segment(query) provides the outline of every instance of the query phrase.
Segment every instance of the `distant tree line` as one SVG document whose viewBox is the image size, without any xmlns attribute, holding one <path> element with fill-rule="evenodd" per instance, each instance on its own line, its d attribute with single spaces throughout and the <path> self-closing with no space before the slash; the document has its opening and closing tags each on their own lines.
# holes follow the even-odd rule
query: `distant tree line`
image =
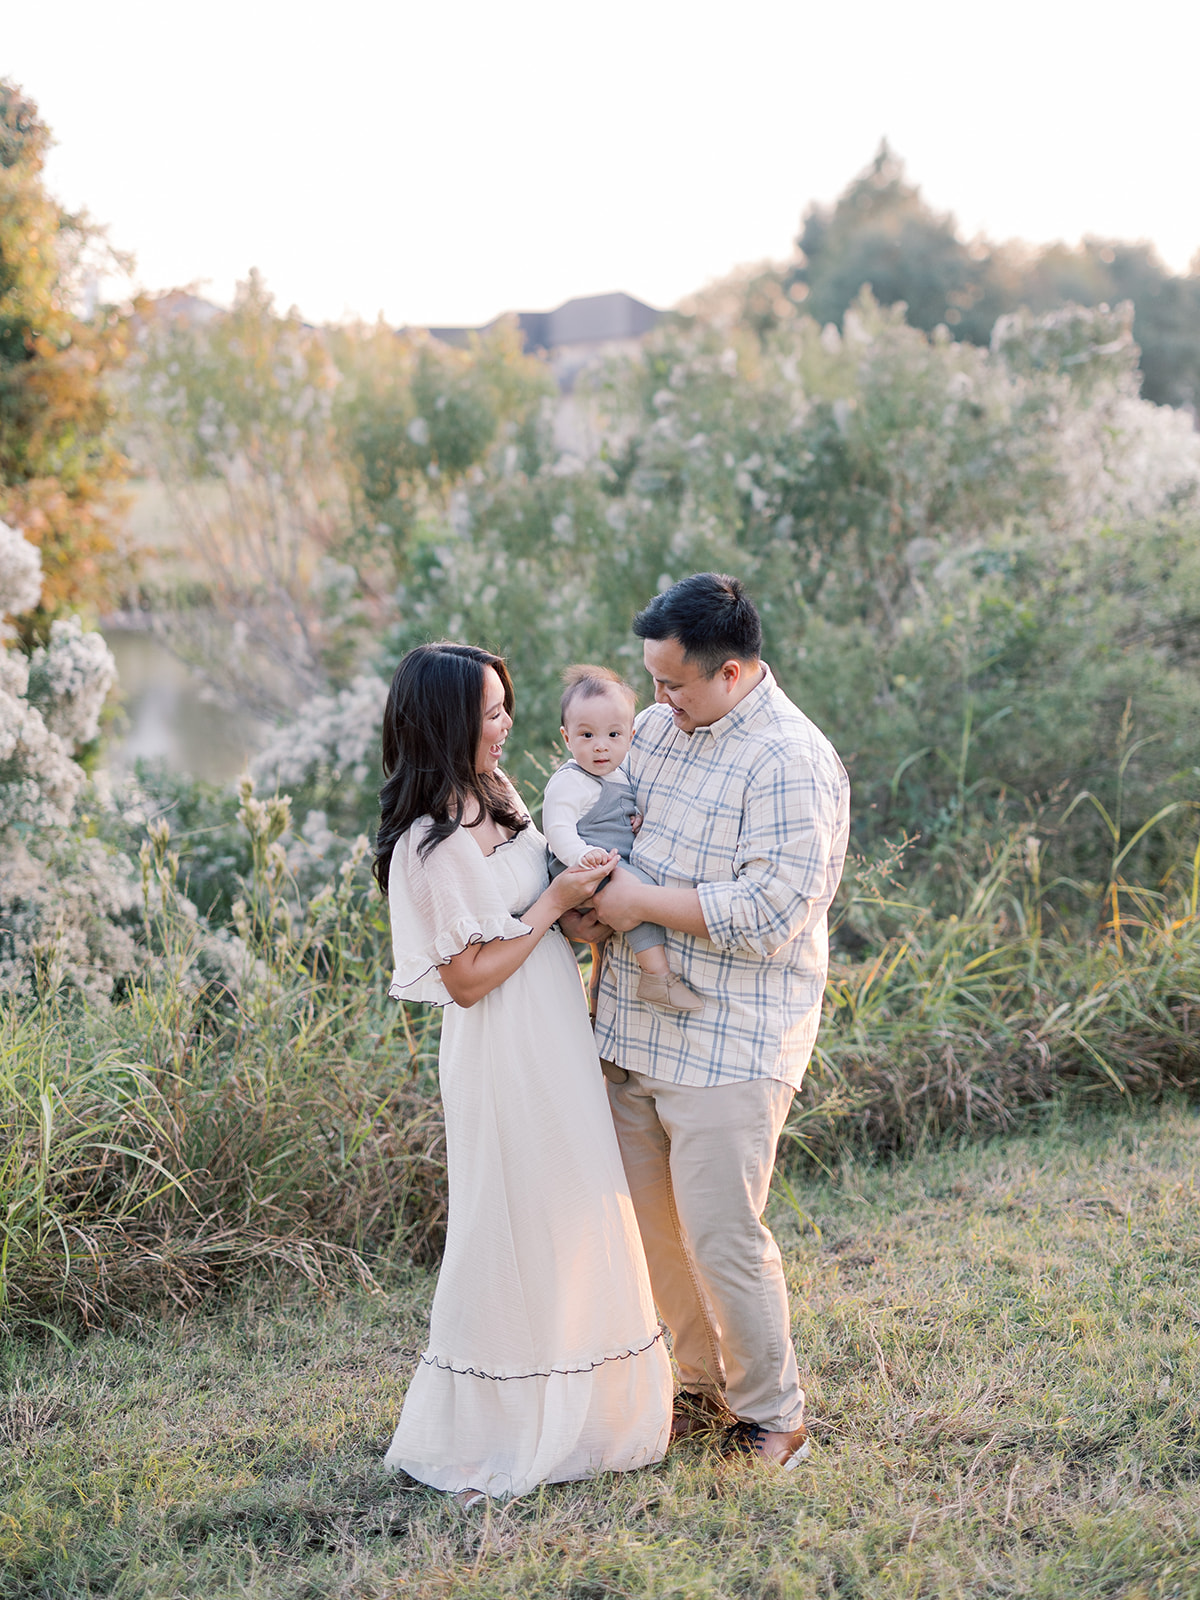
<svg viewBox="0 0 1200 1600">
<path fill-rule="evenodd" d="M 804 215 L 796 263 L 781 275 L 781 291 L 821 323 L 841 324 L 843 314 L 866 284 L 881 305 L 905 302 L 909 324 L 929 332 L 943 323 L 956 339 L 986 346 L 998 317 L 1023 306 L 1038 314 L 1072 302 L 1088 306 L 1131 301 L 1134 307 L 1133 335 L 1141 350 L 1142 396 L 1157 403 L 1200 409 L 1200 251 L 1186 276 L 1171 274 L 1148 241 L 1126 242 L 1089 237 L 1076 247 L 961 239 L 952 216 L 936 213 L 906 179 L 904 166 L 884 141 L 871 165 L 857 177 L 832 206 L 812 205 Z M 778 303 L 759 280 L 760 319 L 773 320 L 772 306 Z"/>
</svg>

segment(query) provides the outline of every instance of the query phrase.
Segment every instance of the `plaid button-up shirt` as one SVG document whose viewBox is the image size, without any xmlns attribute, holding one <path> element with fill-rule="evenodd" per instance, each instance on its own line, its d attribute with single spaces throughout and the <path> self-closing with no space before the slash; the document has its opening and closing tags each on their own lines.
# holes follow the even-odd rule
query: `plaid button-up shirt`
<svg viewBox="0 0 1200 1600">
<path fill-rule="evenodd" d="M 768 669 L 762 681 L 718 722 L 686 734 L 675 727 L 669 707 L 654 705 L 640 715 L 628 765 L 644 818 L 631 859 L 660 885 L 698 888 L 709 939 L 666 930 L 669 965 L 705 999 L 703 1011 L 688 1013 L 651 1007 L 635 998 L 639 970 L 624 938 L 612 939 L 599 994 L 596 1036 L 600 1056 L 650 1077 L 702 1087 L 769 1076 L 799 1087 L 816 1039 L 828 964 L 827 911 L 841 876 L 848 839 L 850 783 L 830 740 L 781 692 Z"/>
</svg>

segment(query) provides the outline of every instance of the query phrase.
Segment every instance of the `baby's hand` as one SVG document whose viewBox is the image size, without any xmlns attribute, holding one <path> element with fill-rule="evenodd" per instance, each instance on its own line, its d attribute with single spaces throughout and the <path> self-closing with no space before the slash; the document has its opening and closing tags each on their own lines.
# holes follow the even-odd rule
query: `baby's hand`
<svg viewBox="0 0 1200 1600">
<path fill-rule="evenodd" d="M 634 812 L 630 818 L 630 825 L 631 829 L 635 834 L 639 831 L 643 821 L 643 814 L 639 812 Z"/>
<path fill-rule="evenodd" d="M 585 853 L 575 865 L 590 868 L 594 868 L 606 864 L 609 858 L 609 852 L 599 847 L 591 847 Z"/>
</svg>

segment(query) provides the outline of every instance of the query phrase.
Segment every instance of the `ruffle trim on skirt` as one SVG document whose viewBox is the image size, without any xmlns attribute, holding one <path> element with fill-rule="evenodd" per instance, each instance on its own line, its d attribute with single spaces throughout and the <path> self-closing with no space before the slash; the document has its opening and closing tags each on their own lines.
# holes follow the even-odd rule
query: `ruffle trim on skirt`
<svg viewBox="0 0 1200 1600">
<path fill-rule="evenodd" d="M 492 1372 L 456 1365 L 452 1362 L 445 1361 L 428 1351 L 421 1355 L 420 1363 L 438 1370 L 495 1382 L 519 1381 L 556 1376 L 567 1376 L 592 1372 L 610 1362 L 626 1361 L 651 1349 L 664 1338 L 665 1330 L 660 1326 L 644 1344 L 602 1356 L 594 1361 L 570 1367 L 554 1367 L 522 1373 Z"/>
<path fill-rule="evenodd" d="M 481 1381 L 498 1375 L 453 1369 L 422 1358 L 413 1374 L 397 1429 L 383 1464 L 388 1471 L 402 1471 L 433 1488 L 454 1493 L 470 1486 L 499 1499 L 525 1494 L 541 1483 L 579 1481 L 600 1473 L 633 1470 L 663 1459 L 669 1442 L 673 1382 L 661 1332 L 640 1349 L 631 1348 L 569 1372 L 529 1373 L 527 1382 Z"/>
</svg>

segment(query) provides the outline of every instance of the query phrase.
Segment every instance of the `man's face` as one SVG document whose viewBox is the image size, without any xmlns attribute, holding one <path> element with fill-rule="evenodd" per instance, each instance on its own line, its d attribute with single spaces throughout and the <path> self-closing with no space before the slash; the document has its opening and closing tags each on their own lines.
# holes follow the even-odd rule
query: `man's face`
<svg viewBox="0 0 1200 1600">
<path fill-rule="evenodd" d="M 745 664 L 734 660 L 726 661 L 712 678 L 705 676 L 695 660 L 685 661 L 683 648 L 678 639 L 670 637 L 662 640 L 644 639 L 644 664 L 654 681 L 656 702 L 671 706 L 676 727 L 689 734 L 701 727 L 709 726 L 729 712 L 745 692 Z"/>
</svg>

